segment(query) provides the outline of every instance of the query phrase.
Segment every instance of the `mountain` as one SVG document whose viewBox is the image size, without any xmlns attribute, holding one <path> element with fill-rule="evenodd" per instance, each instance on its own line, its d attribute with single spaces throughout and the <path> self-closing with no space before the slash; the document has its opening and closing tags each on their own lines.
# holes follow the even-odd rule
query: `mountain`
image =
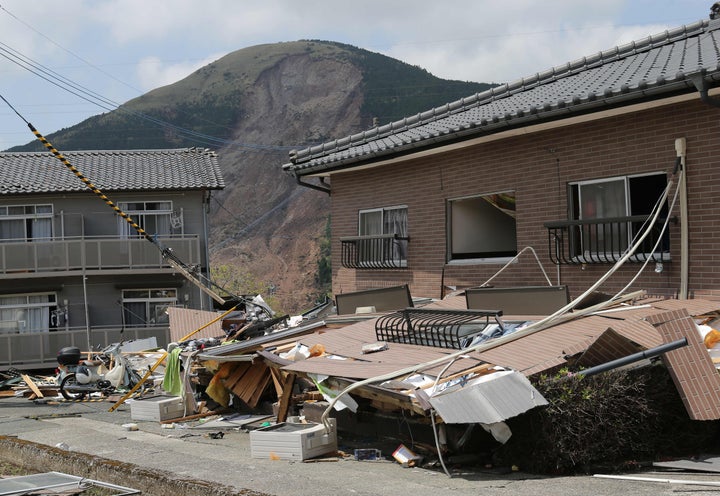
<svg viewBox="0 0 720 496">
<path fill-rule="evenodd" d="M 307 310 L 327 289 L 327 275 L 318 275 L 322 251 L 326 249 L 329 203 L 328 195 L 299 186 L 281 170 L 290 150 L 353 134 L 379 124 L 384 124 L 490 88 L 490 84 L 443 80 L 416 66 L 352 46 L 326 41 L 311 40 L 253 46 L 235 51 L 202 68 L 179 82 L 153 90 L 107 113 L 101 114 L 46 137 L 59 151 L 105 149 L 146 149 L 200 146 L 217 150 L 226 183 L 225 190 L 212 195 L 210 245 L 212 266 L 227 265 L 235 269 L 234 280 L 244 279 L 248 292 L 260 291 L 274 300 L 273 307 L 289 314 Z M 42 145 L 35 141 L 9 151 L 41 151 Z"/>
</svg>

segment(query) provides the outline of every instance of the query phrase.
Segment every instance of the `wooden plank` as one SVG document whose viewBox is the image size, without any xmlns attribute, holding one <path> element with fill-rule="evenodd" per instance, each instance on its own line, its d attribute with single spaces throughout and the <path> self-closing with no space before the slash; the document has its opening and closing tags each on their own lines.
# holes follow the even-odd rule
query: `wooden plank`
<svg viewBox="0 0 720 496">
<path fill-rule="evenodd" d="M 258 363 L 249 368 L 245 375 L 240 379 L 232 390 L 238 397 L 247 403 L 250 401 L 256 389 L 266 377 L 268 367 L 263 363 Z"/>
<path fill-rule="evenodd" d="M 268 385 L 271 379 L 271 374 L 265 374 L 264 378 L 255 390 L 248 404 L 251 408 L 255 408 L 258 404 L 261 397 Z"/>
<path fill-rule="evenodd" d="M 252 407 L 254 401 L 256 406 L 256 404 L 262 394 L 270 381 L 270 374 L 268 370 L 268 367 L 263 365 L 260 370 L 259 368 L 251 389 L 249 386 L 247 393 L 245 394 L 246 402 Z"/>
<path fill-rule="evenodd" d="M 236 384 L 240 380 L 250 367 L 251 364 L 248 362 L 238 362 L 229 374 L 223 381 L 223 384 L 229 389 L 233 389 Z"/>
<path fill-rule="evenodd" d="M 278 423 L 286 421 L 289 408 L 290 407 L 292 390 L 296 379 L 296 374 L 290 372 L 286 377 L 284 382 L 282 395 L 279 400 L 278 408 L 277 421 Z"/>
<path fill-rule="evenodd" d="M 34 382 L 29 376 L 25 374 L 21 374 L 21 377 L 23 380 L 27 385 L 33 392 L 37 398 L 44 398 L 43 394 Z"/>
<path fill-rule="evenodd" d="M 278 369 L 274 367 L 269 367 L 270 371 L 273 382 L 278 398 L 282 395 L 282 386 L 281 382 L 282 378 L 282 373 Z"/>
</svg>

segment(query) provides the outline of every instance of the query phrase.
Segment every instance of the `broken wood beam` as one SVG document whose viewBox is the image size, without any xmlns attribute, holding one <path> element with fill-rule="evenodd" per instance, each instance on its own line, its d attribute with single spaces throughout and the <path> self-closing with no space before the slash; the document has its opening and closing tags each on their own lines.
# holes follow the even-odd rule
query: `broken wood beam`
<svg viewBox="0 0 720 496">
<path fill-rule="evenodd" d="M 296 373 L 289 373 L 285 378 L 283 385 L 283 389 L 282 394 L 279 400 L 278 408 L 277 421 L 278 423 L 286 421 L 291 402 L 292 391 L 296 377 Z"/>
<path fill-rule="evenodd" d="M 25 374 L 21 374 L 21 377 L 26 384 L 33 392 L 37 398 L 43 398 L 44 396 L 40 389 L 38 387 L 34 382 L 29 376 Z"/>
</svg>

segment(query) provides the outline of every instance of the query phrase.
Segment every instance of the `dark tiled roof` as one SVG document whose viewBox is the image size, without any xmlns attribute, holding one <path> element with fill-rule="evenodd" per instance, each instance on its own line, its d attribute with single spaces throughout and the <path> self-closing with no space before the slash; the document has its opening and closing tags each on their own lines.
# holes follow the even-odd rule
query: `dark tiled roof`
<svg viewBox="0 0 720 496">
<path fill-rule="evenodd" d="M 216 154 L 208 149 L 191 148 L 187 149 L 115 151 L 74 151 L 61 153 L 71 164 L 95 186 L 102 191 L 179 190 L 222 189 L 224 185 Z M 22 153 L 0 153 L 0 196 L 39 193 L 64 193 L 86 190 L 87 186 L 56 157 L 49 152 Z"/>
<path fill-rule="evenodd" d="M 291 153 L 291 162 L 282 166 L 285 171 L 298 175 L 320 172 L 405 152 L 430 145 L 445 143 L 501 131 L 510 128 L 665 96 L 677 92 L 695 91 L 691 77 L 699 75 L 711 84 L 720 77 L 720 20 L 705 20 L 671 30 L 577 60 L 404 119 L 347 137 Z"/>
</svg>

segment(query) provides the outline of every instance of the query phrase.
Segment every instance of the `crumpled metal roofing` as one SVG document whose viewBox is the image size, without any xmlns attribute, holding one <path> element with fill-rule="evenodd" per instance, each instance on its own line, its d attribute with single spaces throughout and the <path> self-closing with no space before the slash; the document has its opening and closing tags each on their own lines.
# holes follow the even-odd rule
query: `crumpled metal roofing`
<svg viewBox="0 0 720 496">
<path fill-rule="evenodd" d="M 216 154 L 210 150 L 198 148 L 181 149 L 114 151 L 72 151 L 61 153 L 77 170 L 99 189 L 106 191 L 223 189 L 224 184 Z M 55 156 L 49 152 L 6 152 L 0 154 L 0 196 L 39 193 L 66 193 L 86 190 L 87 186 Z"/>
<path fill-rule="evenodd" d="M 530 76 L 401 120 L 360 133 L 290 153 L 291 162 L 283 165 L 284 170 L 297 176 L 326 171 L 417 148 L 497 132 L 511 127 L 634 102 L 694 88 L 688 77 L 699 74 L 709 81 L 720 79 L 720 20 L 702 20 L 561 65 Z"/>
</svg>

